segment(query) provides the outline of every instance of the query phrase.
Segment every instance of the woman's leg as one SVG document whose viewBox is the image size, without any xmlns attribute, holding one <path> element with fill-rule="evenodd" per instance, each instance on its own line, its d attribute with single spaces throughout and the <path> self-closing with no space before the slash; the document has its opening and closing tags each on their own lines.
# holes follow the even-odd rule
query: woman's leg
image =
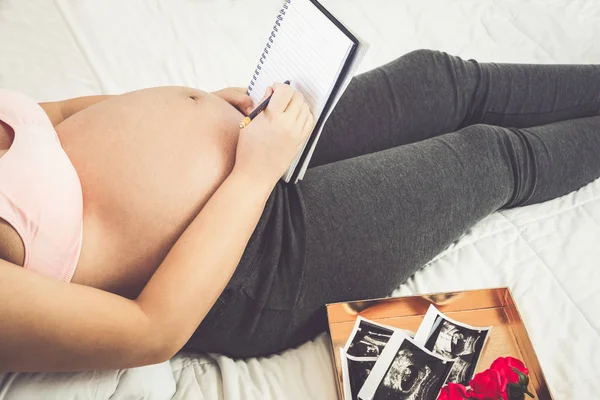
<svg viewBox="0 0 600 400">
<path fill-rule="evenodd" d="M 419 142 L 310 169 L 299 187 L 306 206 L 306 253 L 305 267 L 290 329 L 290 344 L 297 344 L 323 330 L 326 326 L 324 303 L 381 297 L 386 295 L 480 220 L 500 208 L 532 204 L 564 195 L 600 177 L 600 115 L 531 128 L 513 129 L 487 125 L 473 125 L 456 132 Z"/>
<path fill-rule="evenodd" d="M 233 278 L 186 347 L 192 350 L 219 352 L 241 357 L 268 354 L 301 342 L 325 329 L 325 302 L 384 296 L 481 219 L 501 207 L 526 204 L 560 196 L 600 176 L 600 118 L 589 118 L 520 130 L 473 124 L 484 122 L 507 126 L 520 127 L 597 114 L 600 83 L 598 66 L 541 66 L 477 64 L 436 52 L 416 51 L 354 80 L 329 120 L 316 151 L 313 165 L 329 164 L 310 169 L 300 185 L 277 184 Z M 458 132 L 432 138 L 465 127 Z"/>
<path fill-rule="evenodd" d="M 407 54 L 383 66 L 354 78 L 327 122 L 310 165 L 316 166 L 419 141 L 478 123 L 518 128 L 536 126 L 559 121 L 595 115 L 600 108 L 600 65 L 536 65 L 481 63 L 468 61 L 440 52 L 428 50 L 419 50 Z"/>
<path fill-rule="evenodd" d="M 326 329 L 325 303 L 386 296 L 396 287 L 480 220 L 498 209 L 535 203 L 563 195 L 584 185 L 600 176 L 600 115 L 530 128 L 517 129 L 477 124 L 431 139 L 309 169 L 304 180 L 297 185 L 278 184 L 268 203 L 264 214 L 228 287 L 188 344 L 188 349 L 224 353 L 239 357 L 257 356 L 279 351 L 301 343 Z"/>
</svg>

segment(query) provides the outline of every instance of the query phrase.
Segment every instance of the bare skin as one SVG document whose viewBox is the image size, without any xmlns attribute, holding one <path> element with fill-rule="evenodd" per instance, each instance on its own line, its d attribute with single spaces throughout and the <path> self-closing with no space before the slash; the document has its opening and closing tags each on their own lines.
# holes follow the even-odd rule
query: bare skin
<svg viewBox="0 0 600 400">
<path fill-rule="evenodd" d="M 60 371 L 96 368 L 121 368 L 158 362 L 170 357 L 183 346 L 224 288 L 238 262 L 273 186 L 285 170 L 312 126 L 312 117 L 301 95 L 286 85 L 276 85 L 273 99 L 268 109 L 240 134 L 237 125 L 244 115 L 235 106 L 245 111 L 251 106 L 250 98 L 232 88 L 216 95 L 181 87 L 148 89 L 108 98 L 89 98 L 59 106 L 54 103 L 41 105 L 53 122 L 62 144 L 80 178 L 84 203 L 82 252 L 72 283 L 67 284 L 18 268 L 23 262 L 24 250 L 19 237 L 11 226 L 0 220 L 0 319 L 11 323 L 0 325 L 0 371 Z M 2 125 L 0 130 L 0 157 L 10 146 L 13 134 L 10 127 Z"/>
<path fill-rule="evenodd" d="M 162 87 L 143 90 L 103 99 L 86 107 L 61 121 L 61 113 L 51 108 L 57 104 L 45 105 L 64 148 L 79 175 L 84 195 L 84 236 L 80 260 L 71 282 L 106 290 L 130 298 L 135 298 L 183 231 L 218 187 L 232 170 L 239 131 L 237 124 L 244 116 L 233 106 L 217 96 L 194 89 L 181 87 Z M 22 266 L 25 253 L 23 245 L 16 231 L 3 220 L 0 230 L 4 244 L 0 248 L 5 260 Z"/>
<path fill-rule="evenodd" d="M 178 238 L 233 168 L 239 129 L 237 125 L 244 116 L 231 105 L 214 95 L 187 88 L 155 88 L 130 93 L 101 102 L 74 115 L 57 126 L 57 133 L 81 180 L 84 198 L 84 240 L 80 261 L 72 282 L 102 289 L 131 298 L 135 298 Z"/>
</svg>

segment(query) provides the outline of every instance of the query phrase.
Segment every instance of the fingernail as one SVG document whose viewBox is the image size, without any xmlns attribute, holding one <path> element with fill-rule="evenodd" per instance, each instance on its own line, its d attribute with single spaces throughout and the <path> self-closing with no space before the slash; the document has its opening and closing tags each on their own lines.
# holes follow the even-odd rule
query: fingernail
<svg viewBox="0 0 600 400">
<path fill-rule="evenodd" d="M 253 109 L 253 107 L 250 107 L 246 108 L 246 114 L 249 114 Z"/>
</svg>

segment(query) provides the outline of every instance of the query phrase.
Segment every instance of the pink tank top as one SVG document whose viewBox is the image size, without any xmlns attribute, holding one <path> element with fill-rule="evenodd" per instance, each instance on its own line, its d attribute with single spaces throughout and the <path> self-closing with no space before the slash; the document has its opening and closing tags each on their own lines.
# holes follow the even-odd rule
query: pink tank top
<svg viewBox="0 0 600 400">
<path fill-rule="evenodd" d="M 34 271 L 47 276 L 69 282 L 73 275 L 80 256 L 82 237 L 82 221 L 83 203 L 81 186 L 77 173 L 61 145 L 57 134 L 48 117 L 40 106 L 31 99 L 19 93 L 4 90 L 0 90 L 0 119 L 14 130 L 14 139 L 10 148 L 0 159 L 0 217 L 10 224 L 20 234 L 25 250 L 24 268 Z"/>
</svg>

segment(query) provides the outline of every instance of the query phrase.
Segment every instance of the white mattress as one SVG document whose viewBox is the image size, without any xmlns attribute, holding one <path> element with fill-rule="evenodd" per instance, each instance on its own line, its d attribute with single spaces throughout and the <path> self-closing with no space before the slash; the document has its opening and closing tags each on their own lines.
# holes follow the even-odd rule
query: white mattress
<svg viewBox="0 0 600 400">
<path fill-rule="evenodd" d="M 125 1 L 36 0 L 32 1 L 0 0 L 0 87 L 21 90 L 39 100 L 51 100 L 80 95 L 123 92 L 147 86 L 181 84 L 210 90 L 232 85 L 244 86 L 250 77 L 281 2 L 277 0 Z M 397 295 L 503 286 L 509 286 L 513 291 L 555 399 L 591 399 L 600 397 L 600 283 L 600 180 L 572 194 L 546 203 L 494 214 L 482 222 L 398 289 Z M 481 61 L 559 63 L 600 63 L 600 3 L 596 0 L 323 0 L 324 4 L 372 45 L 360 69 L 368 70 L 415 48 L 434 48 Z M 334 399 L 336 395 L 326 335 L 314 341 L 274 357 L 239 361 L 216 355 L 195 356 L 180 354 L 168 363 L 138 369 L 67 374 L 0 374 L 0 399 L 171 399 Z"/>
</svg>

